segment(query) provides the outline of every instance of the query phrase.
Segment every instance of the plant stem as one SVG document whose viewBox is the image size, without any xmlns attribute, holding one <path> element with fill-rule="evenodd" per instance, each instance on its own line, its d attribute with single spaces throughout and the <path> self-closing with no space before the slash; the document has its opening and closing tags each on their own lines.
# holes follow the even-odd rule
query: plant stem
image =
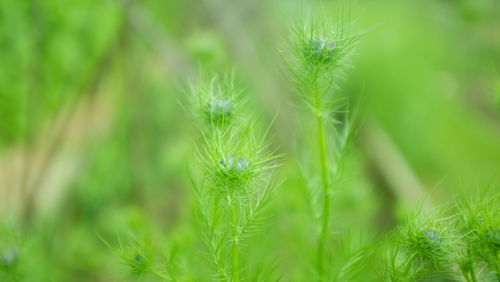
<svg viewBox="0 0 500 282">
<path fill-rule="evenodd" d="M 212 234 L 214 234 L 217 228 L 218 223 L 219 219 L 219 205 L 220 199 L 219 197 L 215 197 L 214 202 L 213 218 L 212 227 Z"/>
<path fill-rule="evenodd" d="M 239 280 L 239 257 L 238 259 L 239 254 L 237 236 L 238 236 L 237 219 L 237 207 L 232 193 L 230 196 L 231 219 L 231 227 L 232 237 L 233 239 L 231 252 L 232 258 L 232 274 L 233 282 L 238 282 Z"/>
<path fill-rule="evenodd" d="M 171 279 L 164 274 L 156 270 L 152 270 L 152 273 L 158 277 L 164 280 L 168 281 L 172 281 L 172 279 Z"/>
<path fill-rule="evenodd" d="M 500 282 L 500 270 L 498 262 L 499 257 L 499 253 L 497 250 L 495 253 L 495 256 L 497 259 L 495 263 L 495 269 L 497 280 Z"/>
<path fill-rule="evenodd" d="M 473 277 L 473 276 L 470 270 L 462 270 L 462 275 L 466 280 L 467 282 L 471 282 L 474 281 L 470 278 Z"/>
<path fill-rule="evenodd" d="M 320 280 L 323 280 L 324 265 L 323 267 L 325 248 L 329 226 L 329 216 L 330 204 L 328 176 L 328 168 L 326 144 L 324 130 L 324 119 L 322 115 L 321 106 L 321 102 L 320 91 L 317 91 L 317 108 L 318 112 L 317 116 L 318 136 L 319 153 L 320 157 L 323 200 L 322 223 L 321 232 L 318 244 L 318 272 Z"/>
<path fill-rule="evenodd" d="M 468 247 L 467 252 L 469 258 L 468 273 L 470 277 L 469 279 L 466 274 L 465 272 L 464 274 L 465 278 L 466 276 L 467 281 L 476 282 L 478 281 L 476 275 L 476 274 L 472 252 L 470 248 L 469 249 Z"/>
<path fill-rule="evenodd" d="M 476 277 L 476 274 L 474 265 L 471 261 L 470 269 L 469 271 L 470 277 L 472 282 L 476 282 L 478 281 Z"/>
</svg>

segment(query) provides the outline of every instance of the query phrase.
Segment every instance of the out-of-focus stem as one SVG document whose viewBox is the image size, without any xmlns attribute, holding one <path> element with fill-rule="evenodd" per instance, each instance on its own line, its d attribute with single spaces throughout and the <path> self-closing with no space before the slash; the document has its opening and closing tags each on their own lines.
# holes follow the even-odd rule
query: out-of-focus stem
<svg viewBox="0 0 500 282">
<path fill-rule="evenodd" d="M 470 276 L 472 282 L 476 282 L 479 280 L 477 280 L 475 268 L 473 263 L 471 263 L 470 270 L 469 272 Z"/>
<path fill-rule="evenodd" d="M 231 231 L 233 240 L 232 245 L 231 251 L 232 261 L 232 274 L 233 282 L 239 282 L 239 253 L 238 246 L 239 242 L 237 240 L 238 233 L 237 224 L 237 209 L 236 202 L 233 196 L 233 194 L 230 195 L 231 207 L 230 205 L 231 211 Z"/>
<path fill-rule="evenodd" d="M 217 196 L 214 200 L 214 204 L 212 228 L 212 234 L 214 234 L 217 228 L 219 220 L 219 216 L 220 216 L 219 212 L 219 208 L 220 198 L 218 197 Z"/>
<path fill-rule="evenodd" d="M 497 280 L 500 281 L 500 268 L 498 263 L 499 259 L 499 252 L 497 252 L 499 251 L 495 252 L 495 257 L 497 258 L 495 264 L 495 269 Z"/>
<path fill-rule="evenodd" d="M 324 118 L 322 114 L 322 110 L 321 95 L 319 90 L 316 91 L 317 99 L 317 116 L 318 138 L 319 153 L 321 169 L 322 188 L 323 208 L 321 217 L 322 221 L 320 237 L 318 243 L 318 273 L 320 280 L 323 280 L 324 272 L 324 258 L 325 248 L 329 226 L 330 202 L 328 176 L 328 167 L 326 143 L 324 129 Z"/>
<path fill-rule="evenodd" d="M 164 274 L 156 270 L 152 270 L 152 273 L 158 277 L 166 281 L 172 281 L 174 280 L 170 278 Z"/>
<path fill-rule="evenodd" d="M 470 261 L 469 260 L 470 264 L 468 268 L 468 273 L 470 277 L 469 279 L 466 274 L 465 272 L 464 275 L 468 281 L 475 282 L 477 282 L 476 272 L 475 269 L 473 256 L 470 247 L 467 251 L 468 256 Z"/>
</svg>

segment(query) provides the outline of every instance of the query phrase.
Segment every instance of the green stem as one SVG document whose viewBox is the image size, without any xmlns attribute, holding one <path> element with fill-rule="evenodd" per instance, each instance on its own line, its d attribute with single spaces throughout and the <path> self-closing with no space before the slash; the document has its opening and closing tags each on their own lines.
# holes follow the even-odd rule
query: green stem
<svg viewBox="0 0 500 282">
<path fill-rule="evenodd" d="M 471 249 L 469 248 L 468 247 L 467 252 L 469 259 L 468 272 L 471 280 L 467 279 L 469 281 L 476 282 L 478 281 L 476 276 L 476 272 L 475 268 L 474 261 Z"/>
<path fill-rule="evenodd" d="M 152 273 L 158 277 L 164 280 L 168 281 L 172 281 L 172 279 L 171 279 L 164 274 L 156 270 L 152 270 Z"/>
<path fill-rule="evenodd" d="M 322 115 L 320 91 L 317 91 L 317 108 L 318 112 L 317 116 L 318 136 L 319 153 L 320 157 L 321 171 L 322 186 L 323 200 L 322 223 L 321 232 L 318 244 L 318 272 L 320 280 L 323 280 L 324 266 L 324 259 L 325 247 L 329 228 L 330 200 L 329 192 L 328 171 L 327 153 L 325 136 L 324 129 L 324 119 Z"/>
<path fill-rule="evenodd" d="M 232 258 L 232 274 L 233 282 L 238 282 L 239 280 L 239 257 L 238 242 L 237 235 L 238 237 L 237 218 L 237 208 L 233 194 L 230 195 L 231 205 L 231 227 L 232 237 L 233 239 L 231 252 Z"/>
<path fill-rule="evenodd" d="M 217 228 L 220 215 L 219 212 L 219 207 L 220 197 L 216 197 L 214 200 L 213 215 L 212 230 L 212 234 L 214 234 Z"/>
<path fill-rule="evenodd" d="M 472 281 L 469 276 L 467 272 L 462 272 L 463 277 L 465 278 L 467 282 L 471 282 Z"/>
<path fill-rule="evenodd" d="M 497 258 L 495 263 L 495 268 L 497 280 L 500 282 L 500 269 L 498 261 L 499 261 L 499 252 L 497 252 L 499 251 L 495 252 L 495 257 Z"/>
<path fill-rule="evenodd" d="M 470 268 L 469 272 L 470 276 L 472 282 L 476 282 L 478 281 L 476 276 L 475 267 L 473 262 L 471 262 Z"/>
</svg>

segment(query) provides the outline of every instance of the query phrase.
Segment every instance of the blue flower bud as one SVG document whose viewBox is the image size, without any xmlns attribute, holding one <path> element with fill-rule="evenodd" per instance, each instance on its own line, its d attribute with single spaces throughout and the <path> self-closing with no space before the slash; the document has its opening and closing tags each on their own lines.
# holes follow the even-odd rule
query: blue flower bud
<svg viewBox="0 0 500 282">
<path fill-rule="evenodd" d="M 489 228 L 487 232 L 486 236 L 489 242 L 496 246 L 496 247 L 500 247 L 500 229 L 495 229 Z"/>
<path fill-rule="evenodd" d="M 134 262 L 139 265 L 143 263 L 145 259 L 144 258 L 142 255 L 138 254 L 136 254 L 134 258 Z"/>
<path fill-rule="evenodd" d="M 206 104 L 206 113 L 207 117 L 210 121 L 220 123 L 218 122 L 227 121 L 231 117 L 232 105 L 229 100 L 220 99 L 216 99 Z"/>
<path fill-rule="evenodd" d="M 421 239 L 426 246 L 431 247 L 437 247 L 441 244 L 442 240 L 439 235 L 435 232 L 431 230 L 427 231 L 424 231 L 422 234 Z"/>
<path fill-rule="evenodd" d="M 337 48 L 336 42 L 323 38 L 319 39 L 313 39 L 308 42 L 305 48 L 304 53 L 305 58 L 310 61 L 316 63 L 329 63 L 332 59 L 335 52 Z"/>
<path fill-rule="evenodd" d="M 232 156 L 228 158 L 224 158 L 220 161 L 220 165 L 225 169 L 229 171 L 237 172 L 241 172 L 249 168 L 250 164 L 248 160 L 241 158 L 237 158 L 233 156 Z"/>
<path fill-rule="evenodd" d="M 17 248 L 15 247 L 10 247 L 3 251 L 2 255 L 1 256 L 1 261 L 4 266 L 9 267 L 13 265 L 17 262 L 19 254 Z"/>
</svg>

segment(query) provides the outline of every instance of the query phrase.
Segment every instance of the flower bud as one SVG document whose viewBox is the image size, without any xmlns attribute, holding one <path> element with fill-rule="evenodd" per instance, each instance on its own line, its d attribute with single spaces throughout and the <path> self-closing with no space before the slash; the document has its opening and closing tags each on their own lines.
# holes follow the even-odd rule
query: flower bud
<svg viewBox="0 0 500 282">
<path fill-rule="evenodd" d="M 488 242 L 496 248 L 500 248 L 500 229 L 497 229 L 489 228 L 486 234 L 486 239 L 487 237 Z"/>
<path fill-rule="evenodd" d="M 431 248 L 439 247 L 442 241 L 442 240 L 439 235 L 435 232 L 431 230 L 427 230 L 429 231 L 424 231 L 420 237 L 420 239 L 424 246 Z"/>
<path fill-rule="evenodd" d="M 145 259 L 141 254 L 136 254 L 134 258 L 134 262 L 139 265 L 143 263 Z"/>
<path fill-rule="evenodd" d="M 311 62 L 318 63 L 329 63 L 332 59 L 337 47 L 336 42 L 323 38 L 317 39 L 311 39 L 307 44 L 304 50 L 304 57 Z"/>
<path fill-rule="evenodd" d="M 220 165 L 226 170 L 233 172 L 241 172 L 249 168 L 250 164 L 248 160 L 241 158 L 237 158 L 233 156 L 232 156 L 228 158 L 224 158 L 220 161 Z"/>
<path fill-rule="evenodd" d="M 16 247 L 9 247 L 3 251 L 1 257 L 1 261 L 4 266 L 9 267 L 13 265 L 17 262 L 19 253 Z"/>
<path fill-rule="evenodd" d="M 232 106 L 232 105 L 229 100 L 219 99 L 215 99 L 207 103 L 205 112 L 206 112 L 207 117 L 211 122 L 218 123 L 225 121 L 228 121 L 231 116 Z"/>
</svg>

